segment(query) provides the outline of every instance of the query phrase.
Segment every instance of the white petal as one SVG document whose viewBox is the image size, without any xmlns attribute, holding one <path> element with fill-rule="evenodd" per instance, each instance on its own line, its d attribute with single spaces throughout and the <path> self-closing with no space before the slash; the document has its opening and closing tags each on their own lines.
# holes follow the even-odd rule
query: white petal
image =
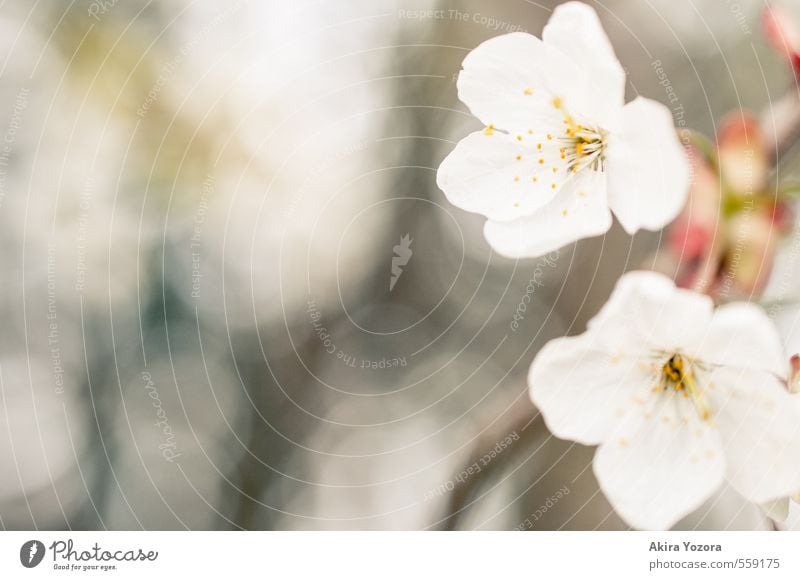
<svg viewBox="0 0 800 580">
<path fill-rule="evenodd" d="M 587 5 L 579 2 L 568 2 L 557 7 L 543 32 L 543 41 L 549 46 L 553 46 L 568 56 L 583 69 L 587 84 L 585 91 L 591 98 L 580 113 L 589 117 L 607 128 L 624 104 L 625 84 L 625 72 L 615 55 L 611 44 L 594 9 Z"/>
<path fill-rule="evenodd" d="M 768 517 L 779 522 L 783 522 L 787 520 L 789 514 L 790 502 L 790 498 L 786 497 L 766 502 L 760 506 L 761 508 Z"/>
<path fill-rule="evenodd" d="M 651 302 L 663 303 L 670 299 L 675 289 L 675 283 L 665 275 L 651 271 L 637 270 L 626 273 L 619 278 L 609 298 L 596 315 L 588 323 L 589 328 L 595 328 L 605 324 L 614 324 L 628 317 L 629 308 L 632 303 L 644 300 Z"/>
<path fill-rule="evenodd" d="M 584 170 L 573 176 L 548 204 L 530 216 L 512 221 L 488 221 L 484 228 L 484 234 L 491 247 L 503 256 L 514 258 L 541 256 L 583 238 L 595 236 L 605 233 L 610 227 L 612 222 L 606 199 L 605 183 L 601 174 Z"/>
<path fill-rule="evenodd" d="M 717 491 L 710 496 L 703 504 L 672 527 L 672 531 L 679 530 L 691 531 L 708 530 L 724 530 L 761 531 L 774 530 L 773 522 L 766 516 L 760 507 L 745 499 L 728 483 L 724 482 Z"/>
<path fill-rule="evenodd" d="M 700 506 L 723 482 L 725 467 L 718 434 L 701 421 L 692 403 L 678 394 L 653 394 L 651 404 L 639 412 L 638 416 L 626 417 L 613 437 L 599 447 L 594 460 L 594 472 L 603 491 L 619 515 L 633 527 L 644 529 L 668 529 L 680 519 Z"/>
<path fill-rule="evenodd" d="M 641 97 L 623 107 L 620 133 L 610 135 L 606 163 L 609 179 L 609 200 L 611 207 L 624 229 L 631 235 L 641 228 L 651 230 L 659 230 L 676 218 L 687 200 L 690 174 L 688 160 L 676 134 L 669 110 L 661 104 Z"/>
<path fill-rule="evenodd" d="M 719 430 L 724 446 L 728 465 L 727 480 L 747 499 L 760 504 L 783 497 L 790 496 L 800 489 L 800 409 L 780 380 L 768 372 L 726 367 L 718 367 L 709 375 L 707 391 L 712 411 L 712 424 Z"/>
<path fill-rule="evenodd" d="M 563 126 L 563 118 L 560 112 L 552 106 L 553 97 L 559 96 L 568 106 L 580 105 L 585 99 L 583 87 L 583 73 L 566 55 L 544 44 L 541 40 L 527 33 L 516 32 L 487 40 L 471 51 L 465 59 L 457 83 L 459 99 L 467 105 L 472 113 L 486 125 L 490 125 L 513 132 L 524 132 L 531 129 L 539 133 L 560 130 Z"/>
<path fill-rule="evenodd" d="M 589 328 L 602 333 L 608 344 L 618 349 L 649 349 L 653 351 L 695 353 L 700 349 L 713 314 L 713 303 L 709 297 L 676 287 L 670 278 L 658 273 L 633 271 L 621 277 L 607 303 L 589 323 Z"/>
<path fill-rule="evenodd" d="M 473 133 L 461 140 L 440 166 L 437 173 L 437 184 L 452 204 L 464 210 L 482 214 L 493 220 L 512 220 L 530 215 L 553 199 L 570 176 L 566 163 L 561 157 L 556 140 L 525 138 L 521 141 L 514 136 L 497 131 Z"/>
<path fill-rule="evenodd" d="M 706 362 L 744 368 L 765 370 L 785 379 L 788 369 L 788 357 L 784 356 L 782 344 L 775 326 L 764 310 L 755 305 L 744 303 L 733 303 L 722 306 L 715 311 L 707 336 L 702 345 L 703 352 L 699 357 Z"/>
<path fill-rule="evenodd" d="M 551 341 L 537 354 L 531 367 L 528 378 L 532 400 L 541 412 L 550 431 L 558 437 L 589 445 L 600 444 L 613 430 L 615 425 L 625 413 L 643 404 L 643 397 L 652 383 L 649 370 L 634 357 L 616 358 L 602 349 L 604 345 L 596 343 L 590 333 L 575 337 L 565 337 Z"/>
<path fill-rule="evenodd" d="M 800 505 L 797 499 L 794 501 L 790 502 L 788 515 L 786 520 L 780 528 L 792 531 L 800 531 Z"/>
</svg>

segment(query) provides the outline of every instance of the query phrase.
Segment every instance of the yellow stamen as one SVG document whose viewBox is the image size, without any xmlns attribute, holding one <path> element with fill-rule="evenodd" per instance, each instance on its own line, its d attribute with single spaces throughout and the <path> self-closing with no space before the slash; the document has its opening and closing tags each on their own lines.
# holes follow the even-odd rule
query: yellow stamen
<svg viewBox="0 0 800 580">
<path fill-rule="evenodd" d="M 701 420 L 708 421 L 712 415 L 707 401 L 705 397 L 698 388 L 693 376 L 689 373 L 685 373 L 682 382 L 686 385 L 687 389 L 697 408 L 700 415 Z"/>
<path fill-rule="evenodd" d="M 699 388 L 691 371 L 687 370 L 683 357 L 678 354 L 674 354 L 662 367 L 662 371 L 663 375 L 673 386 L 676 391 L 683 392 L 684 396 L 693 400 L 702 421 L 710 420 L 711 412 L 706 398 Z"/>
</svg>

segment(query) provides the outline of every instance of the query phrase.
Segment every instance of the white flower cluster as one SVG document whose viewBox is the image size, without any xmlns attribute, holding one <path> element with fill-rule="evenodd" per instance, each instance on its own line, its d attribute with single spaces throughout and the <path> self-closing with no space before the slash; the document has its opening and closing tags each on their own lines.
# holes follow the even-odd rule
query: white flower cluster
<svg viewBox="0 0 800 580">
<path fill-rule="evenodd" d="M 727 482 L 739 495 L 774 512 L 787 510 L 785 498 L 800 490 L 800 404 L 787 388 L 788 366 L 778 334 L 768 316 L 754 304 L 731 304 L 715 309 L 710 297 L 676 287 L 669 278 L 645 271 L 623 275 L 610 299 L 581 336 L 554 339 L 537 354 L 529 373 L 530 394 L 551 431 L 559 437 L 598 447 L 593 468 L 601 488 L 620 515 L 635 528 L 666 529 L 697 508 Z M 660 229 L 674 220 L 685 204 L 691 172 L 666 107 L 641 97 L 624 104 L 625 75 L 593 8 L 571 1 L 556 8 L 540 39 L 525 33 L 508 34 L 485 42 L 467 55 L 458 82 L 459 96 L 486 128 L 464 138 L 438 168 L 438 184 L 453 205 L 486 216 L 485 237 L 495 251 L 512 258 L 540 256 L 582 238 L 606 233 L 615 215 L 626 232 Z"/>
</svg>

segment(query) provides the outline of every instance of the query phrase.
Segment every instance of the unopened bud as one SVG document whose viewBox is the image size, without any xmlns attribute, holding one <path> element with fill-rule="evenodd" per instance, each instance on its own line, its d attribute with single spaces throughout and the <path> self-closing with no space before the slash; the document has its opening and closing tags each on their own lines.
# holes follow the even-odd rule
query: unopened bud
<svg viewBox="0 0 800 580">
<path fill-rule="evenodd" d="M 800 73 L 800 28 L 796 19 L 783 7 L 773 4 L 767 6 L 762 13 L 762 23 L 767 40 L 779 54 L 787 58 L 795 69 Z"/>
<path fill-rule="evenodd" d="M 800 354 L 794 354 L 790 359 L 790 370 L 788 384 L 788 388 L 791 393 L 800 393 Z"/>
</svg>

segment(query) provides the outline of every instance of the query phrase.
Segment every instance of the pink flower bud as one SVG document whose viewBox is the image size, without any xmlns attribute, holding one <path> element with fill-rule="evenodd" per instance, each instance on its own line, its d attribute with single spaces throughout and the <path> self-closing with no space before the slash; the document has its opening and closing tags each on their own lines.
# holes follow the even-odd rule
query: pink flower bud
<svg viewBox="0 0 800 580">
<path fill-rule="evenodd" d="M 771 4 L 766 7 L 762 14 L 762 21 L 766 37 L 769 42 L 778 53 L 788 59 L 796 71 L 800 74 L 800 28 L 795 18 L 783 7 L 779 5 Z"/>
<path fill-rule="evenodd" d="M 721 186 L 716 173 L 702 154 L 693 148 L 689 148 L 688 153 L 692 168 L 693 179 L 691 186 L 689 200 L 682 213 L 675 221 L 669 229 L 667 241 L 669 251 L 681 261 L 694 260 L 704 255 L 712 242 L 719 223 L 719 210 L 721 203 Z"/>
<path fill-rule="evenodd" d="M 790 369 L 788 385 L 789 392 L 796 393 L 800 392 L 800 354 L 794 354 L 790 359 Z"/>
<path fill-rule="evenodd" d="M 774 262 L 779 235 L 774 229 L 771 215 L 762 211 L 752 210 L 741 212 L 730 218 L 726 224 L 727 244 L 725 262 L 720 281 L 719 293 L 729 299 L 746 298 L 758 295 L 762 292 L 771 273 Z"/>
<path fill-rule="evenodd" d="M 736 111 L 729 114 L 721 121 L 718 137 L 718 153 L 720 170 L 723 183 L 733 192 L 748 195 L 761 191 L 765 185 L 768 176 L 769 164 L 768 154 L 760 124 L 754 115 L 745 111 Z"/>
</svg>

